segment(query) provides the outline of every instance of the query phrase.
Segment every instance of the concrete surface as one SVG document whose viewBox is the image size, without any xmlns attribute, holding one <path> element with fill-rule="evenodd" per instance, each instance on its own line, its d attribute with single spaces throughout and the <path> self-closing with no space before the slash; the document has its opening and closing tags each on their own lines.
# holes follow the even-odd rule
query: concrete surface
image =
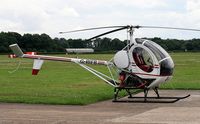
<svg viewBox="0 0 200 124">
<path fill-rule="evenodd" d="M 183 96 L 191 93 L 191 97 L 175 102 L 177 103 L 114 103 L 110 100 L 89 105 L 85 106 L 56 105 L 38 105 L 20 104 L 4 103 L 0 103 L 0 124 L 148 124 L 146 123 L 153 124 L 200 124 L 200 90 L 194 90 L 163 90 L 159 92 L 161 96 Z M 153 91 L 150 91 L 150 96 L 154 96 Z M 138 94 L 139 96 L 144 94 Z"/>
</svg>

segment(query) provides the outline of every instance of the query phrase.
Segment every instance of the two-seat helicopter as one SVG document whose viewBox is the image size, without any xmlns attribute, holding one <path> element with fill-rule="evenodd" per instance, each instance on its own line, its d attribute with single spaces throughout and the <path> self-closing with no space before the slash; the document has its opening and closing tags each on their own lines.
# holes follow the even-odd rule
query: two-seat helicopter
<svg viewBox="0 0 200 124">
<path fill-rule="evenodd" d="M 155 100 L 151 101 L 150 99 L 168 99 L 171 101 L 157 101 L 160 102 L 175 102 L 181 99 L 189 97 L 189 95 L 182 97 L 160 97 L 158 90 L 160 84 L 164 83 L 170 80 L 172 77 L 174 69 L 174 63 L 172 59 L 168 53 L 159 45 L 152 41 L 145 39 L 134 38 L 133 35 L 135 29 L 144 28 L 157 28 L 172 29 L 181 30 L 200 31 L 200 30 L 194 29 L 177 28 L 169 27 L 144 26 L 143 26 L 132 26 L 130 25 L 126 26 L 114 26 L 91 28 L 71 31 L 65 32 L 59 32 L 62 33 L 67 33 L 83 31 L 89 30 L 106 29 L 104 28 L 110 29 L 114 29 L 96 36 L 87 40 L 92 40 L 101 36 L 126 29 L 130 39 L 126 41 L 127 43 L 126 47 L 116 53 L 113 58 L 109 61 L 99 60 L 83 59 L 51 56 L 41 55 L 34 55 L 24 54 L 16 43 L 9 46 L 15 54 L 15 55 L 19 57 L 24 58 L 34 59 L 32 74 L 36 76 L 42 66 L 44 60 L 57 61 L 69 62 L 73 62 L 79 65 L 104 81 L 108 84 L 114 87 L 114 101 L 122 101 L 118 99 L 118 94 L 121 90 L 125 90 L 129 96 L 128 98 L 142 98 L 145 100 L 132 100 L 132 102 L 156 102 Z M 110 75 L 107 75 L 96 70 L 85 64 L 91 64 L 102 65 L 107 66 L 109 71 Z M 142 89 L 144 92 L 144 97 L 133 97 L 131 91 L 136 89 Z M 157 95 L 157 97 L 147 97 L 149 89 L 153 89 Z M 113 74 L 113 68 L 116 70 Z M 130 99 L 126 101 L 131 101 Z M 117 75 L 117 77 L 113 75 Z"/>
</svg>

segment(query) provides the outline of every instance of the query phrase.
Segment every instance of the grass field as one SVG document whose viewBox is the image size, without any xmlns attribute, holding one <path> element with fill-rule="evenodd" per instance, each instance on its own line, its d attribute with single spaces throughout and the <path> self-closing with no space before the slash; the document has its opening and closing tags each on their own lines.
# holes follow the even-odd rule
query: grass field
<svg viewBox="0 0 200 124">
<path fill-rule="evenodd" d="M 77 65 L 72 63 L 68 63 L 56 62 L 45 61 L 41 70 L 38 76 L 31 76 L 32 64 L 33 60 L 23 59 L 10 59 L 5 55 L 0 55 L 0 102 L 7 102 L 30 103 L 53 104 L 75 104 L 80 105 L 92 103 L 103 100 L 107 99 L 111 99 L 113 96 L 113 88 L 102 81 L 90 73 L 86 71 Z M 175 69 L 174 78 L 168 83 L 162 85 L 161 88 L 174 89 L 200 89 L 200 53 L 171 53 L 172 58 L 174 59 L 175 65 Z M 78 55 L 81 58 L 85 58 L 102 59 L 108 60 L 113 56 L 110 54 L 89 54 L 85 55 Z M 95 66 L 96 69 L 104 72 L 108 70 L 103 66 Z M 17 66 L 19 61 L 22 61 L 21 65 L 17 71 L 11 73 Z M 71 55 L 71 57 L 77 56 L 75 55 Z"/>
</svg>

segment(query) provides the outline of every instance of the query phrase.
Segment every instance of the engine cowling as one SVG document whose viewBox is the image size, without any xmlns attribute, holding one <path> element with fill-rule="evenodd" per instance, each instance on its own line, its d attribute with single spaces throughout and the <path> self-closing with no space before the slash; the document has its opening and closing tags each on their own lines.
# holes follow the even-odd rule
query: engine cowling
<svg viewBox="0 0 200 124">
<path fill-rule="evenodd" d="M 128 67 L 129 65 L 129 59 L 127 51 L 123 50 L 119 51 L 115 54 L 114 59 L 114 64 L 119 68 L 123 69 Z"/>
</svg>

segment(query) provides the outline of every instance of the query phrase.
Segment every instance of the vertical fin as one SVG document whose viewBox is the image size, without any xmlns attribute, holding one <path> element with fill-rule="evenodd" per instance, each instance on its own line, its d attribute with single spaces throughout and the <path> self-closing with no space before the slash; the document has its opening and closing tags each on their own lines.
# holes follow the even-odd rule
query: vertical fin
<svg viewBox="0 0 200 124">
<path fill-rule="evenodd" d="M 9 46 L 14 53 L 17 57 L 23 57 L 24 54 L 18 45 L 19 44 L 13 44 Z"/>
<path fill-rule="evenodd" d="M 44 61 L 45 60 L 35 59 L 34 60 L 32 72 L 32 75 L 37 75 L 38 73 L 41 68 Z"/>
</svg>

